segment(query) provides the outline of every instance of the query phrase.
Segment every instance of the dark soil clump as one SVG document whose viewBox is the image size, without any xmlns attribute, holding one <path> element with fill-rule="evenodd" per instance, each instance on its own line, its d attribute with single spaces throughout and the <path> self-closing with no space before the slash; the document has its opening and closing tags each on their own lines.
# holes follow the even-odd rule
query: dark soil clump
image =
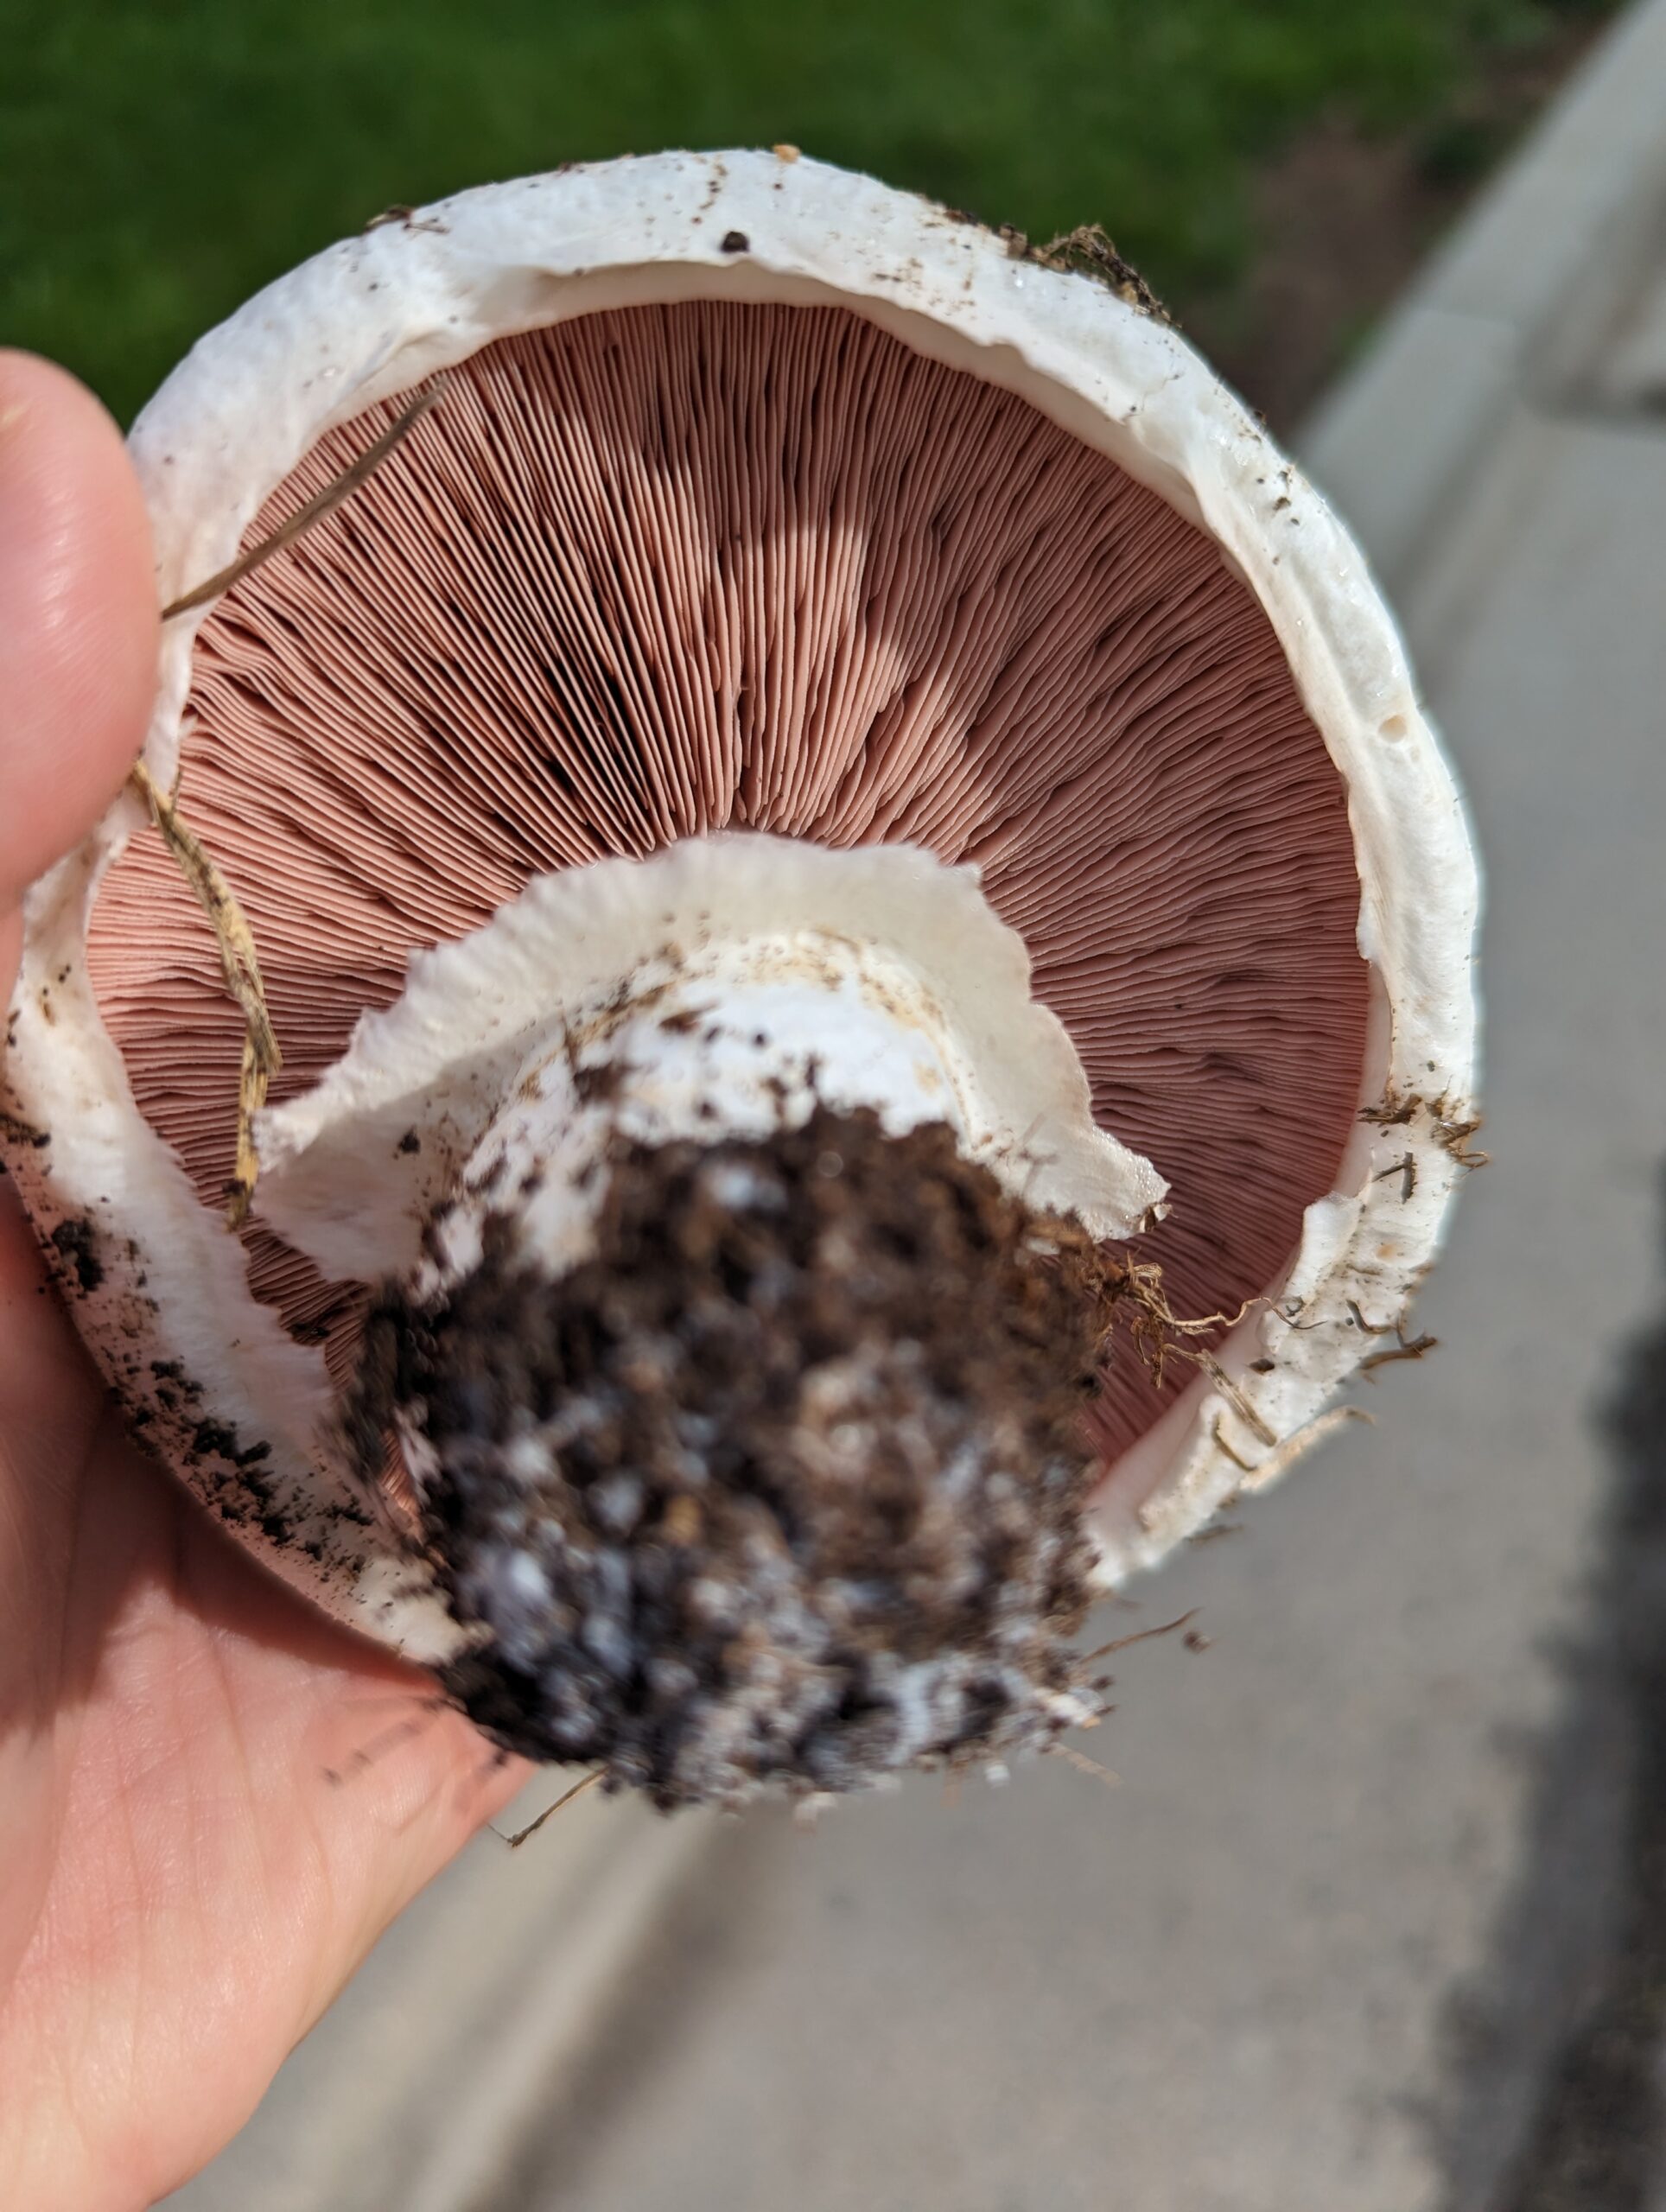
<svg viewBox="0 0 1666 2212">
<path fill-rule="evenodd" d="M 48 1240 L 61 1265 L 60 1272 L 73 1279 L 74 1285 L 83 1294 L 90 1294 L 102 1287 L 106 1271 L 98 1252 L 96 1233 L 90 1217 L 67 1216 L 59 1223 Z"/>
<path fill-rule="evenodd" d="M 385 1296 L 369 1325 L 359 1423 L 368 1433 L 400 1411 L 438 1462 L 422 1497 L 426 1530 L 458 1618 L 486 1632 L 447 1685 L 497 1741 L 538 1758 L 601 1762 L 611 1783 L 644 1786 L 663 1804 L 740 1802 L 772 1783 L 797 1791 L 847 1790 L 908 1764 L 959 1764 L 1044 1743 L 1089 1711 L 1068 1643 L 1088 1603 L 1082 1510 L 1090 1478 L 1079 1417 L 1102 1369 L 1103 1328 L 1091 1246 L 1079 1230 L 1040 1221 L 934 1126 L 890 1140 L 873 1116 L 822 1109 L 802 1128 L 756 1142 L 620 1147 L 602 1206 L 595 1254 L 558 1281 L 529 1264 L 507 1218 L 492 1224 L 480 1265 L 434 1311 Z"/>
</svg>

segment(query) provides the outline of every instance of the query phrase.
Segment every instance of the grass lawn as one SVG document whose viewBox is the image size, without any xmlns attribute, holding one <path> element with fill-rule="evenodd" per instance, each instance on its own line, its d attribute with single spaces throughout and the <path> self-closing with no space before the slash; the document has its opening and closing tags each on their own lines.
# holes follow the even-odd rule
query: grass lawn
<svg viewBox="0 0 1666 2212">
<path fill-rule="evenodd" d="M 265 280 L 392 202 L 417 202 L 480 181 L 626 150 L 785 141 L 1043 236 L 1084 220 L 1101 220 L 1182 315 L 1231 336 L 1235 302 L 1268 242 L 1263 176 L 1307 131 L 1336 130 L 1463 176 L 1485 166 L 1503 126 L 1478 93 L 1495 71 L 1566 47 L 1612 0 L 0 0 L 0 338 L 54 354 L 85 376 L 125 420 L 194 338 Z"/>
</svg>

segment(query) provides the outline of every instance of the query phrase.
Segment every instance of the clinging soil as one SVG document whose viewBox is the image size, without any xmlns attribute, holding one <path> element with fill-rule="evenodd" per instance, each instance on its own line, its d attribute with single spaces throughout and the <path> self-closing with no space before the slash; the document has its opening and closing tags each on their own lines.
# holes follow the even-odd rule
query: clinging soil
<svg viewBox="0 0 1666 2212">
<path fill-rule="evenodd" d="M 1102 1370 L 1105 1319 L 1094 1248 L 1079 1228 L 1040 1218 L 963 1159 L 940 1124 L 889 1139 L 874 1115 L 819 1109 L 803 1127 L 755 1141 L 619 1147 L 589 1259 L 553 1281 L 525 1253 L 507 1217 L 491 1225 L 479 1268 L 428 1311 L 391 1291 L 371 1317 L 360 1414 L 378 1426 L 399 1414 L 438 1463 L 423 1500 L 426 1529 L 456 1616 L 484 1631 L 480 1649 L 452 1669 L 448 1687 L 497 1741 L 537 1758 L 599 1762 L 610 1783 L 642 1785 L 662 1804 L 741 1802 L 769 1784 L 799 1792 L 851 1789 L 907 1764 L 958 1764 L 1044 1743 L 1091 1710 L 1069 1643 L 1089 1602 L 1081 1512 L 1091 1477 L 1080 1415 Z"/>
</svg>

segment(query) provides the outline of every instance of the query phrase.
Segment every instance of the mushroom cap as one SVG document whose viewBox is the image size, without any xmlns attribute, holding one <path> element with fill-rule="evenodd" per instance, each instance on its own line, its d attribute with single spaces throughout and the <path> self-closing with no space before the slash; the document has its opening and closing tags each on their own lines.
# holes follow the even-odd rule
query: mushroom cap
<svg viewBox="0 0 1666 2212">
<path fill-rule="evenodd" d="M 1178 1314 L 1221 1315 L 1210 1366 L 1155 1381 L 1127 1360 L 1107 1378 L 1097 1529 L 1107 1575 L 1152 1562 L 1238 1492 L 1274 1478 L 1378 1331 L 1392 1328 L 1434 1251 L 1472 1116 L 1474 865 L 1459 796 L 1364 560 L 1320 497 L 1136 287 L 1057 267 L 947 210 L 784 151 L 632 158 L 484 188 L 366 230 L 280 279 L 197 346 L 133 430 L 168 600 L 221 568 L 367 447 L 416 385 L 451 370 L 448 394 L 353 499 L 214 606 L 169 625 L 145 763 L 226 867 L 254 923 L 293 1095 L 341 1056 L 358 1019 L 398 996 L 408 955 L 476 929 L 537 874 L 740 825 L 837 846 L 901 841 L 980 866 L 988 898 L 1030 945 L 1036 994 L 1071 1033 L 1101 1121 L 1169 1180 L 1173 1217 L 1141 1242 Z M 349 1355 L 361 1300 L 257 1225 L 238 1243 L 219 1217 L 240 1033 L 211 941 L 131 795 L 31 895 L 6 1076 L 16 1167 L 107 1371 L 142 1417 L 184 1361 L 192 1400 L 151 1433 L 189 1440 L 230 1503 L 265 1484 L 251 1540 L 292 1523 L 312 1480 L 312 1416 Z"/>
</svg>

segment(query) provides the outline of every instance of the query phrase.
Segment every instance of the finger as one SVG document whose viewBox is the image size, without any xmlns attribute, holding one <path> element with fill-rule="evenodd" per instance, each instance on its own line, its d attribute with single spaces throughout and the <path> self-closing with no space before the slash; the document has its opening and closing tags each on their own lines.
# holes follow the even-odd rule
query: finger
<svg viewBox="0 0 1666 2212">
<path fill-rule="evenodd" d="M 28 883 L 84 836 L 114 792 L 142 741 L 156 677 L 157 620 L 148 525 L 139 487 L 114 425 L 93 397 L 64 372 L 31 356 L 0 350 L 0 1005 L 10 996 L 20 943 L 16 901 Z M 46 1287 L 15 1192 L 0 1185 L 0 1624 L 11 1636 L 0 1652 L 0 1737 L 44 1694 L 36 1663 L 54 1652 L 76 1490 L 101 1396 L 86 1360 Z M 0 1773 L 0 1794 L 17 1792 L 17 1775 Z"/>
<path fill-rule="evenodd" d="M 156 682 L 158 620 L 149 529 L 140 488 L 114 423 L 92 395 L 64 372 L 31 355 L 0 350 L 0 917 L 10 913 L 26 886 L 82 838 L 117 791 L 143 740 Z"/>
<path fill-rule="evenodd" d="M 0 349 L 0 1004 L 10 996 L 21 941 L 16 901 L 29 883 L 85 836 L 118 787 L 143 740 L 156 681 L 158 624 L 149 525 L 139 486 L 115 424 L 92 395 L 61 370 L 31 355 Z M 7 1424 L 0 1448 L 16 1452 L 18 1437 L 50 1437 L 49 1412 L 80 1430 L 91 1382 L 60 1317 L 36 1310 L 41 1281 L 19 1208 L 10 1202 L 0 1207 L 0 1417 Z"/>
</svg>

